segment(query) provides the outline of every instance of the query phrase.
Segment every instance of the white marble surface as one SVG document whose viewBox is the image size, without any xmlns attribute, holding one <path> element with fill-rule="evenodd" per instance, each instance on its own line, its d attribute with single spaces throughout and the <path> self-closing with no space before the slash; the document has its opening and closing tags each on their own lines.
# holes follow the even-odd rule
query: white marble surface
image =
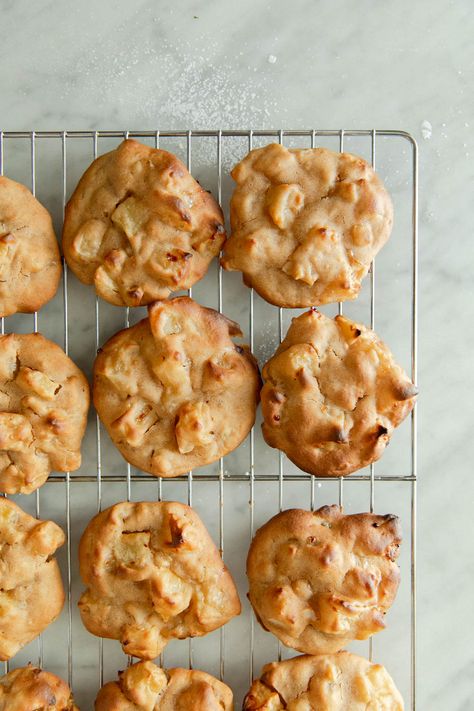
<svg viewBox="0 0 474 711">
<path fill-rule="evenodd" d="M 473 567 L 472 476 L 468 469 L 474 455 L 469 406 L 472 387 L 472 224 L 470 198 L 473 177 L 472 10 L 470 0 L 396 3 L 340 0 L 257 3 L 253 0 L 193 2 L 68 2 L 0 0 L 2 43 L 0 49 L 0 129 L 162 128 L 396 128 L 410 131 L 420 144 L 420 427 L 418 592 L 418 709 L 434 711 L 467 711 L 473 707 L 472 594 Z M 377 323 L 407 368 L 408 231 L 408 166 L 405 146 L 395 155 L 381 149 L 381 169 L 395 197 L 399 227 L 377 273 L 384 281 Z M 407 578 L 387 628 L 374 643 L 374 654 L 388 665 L 408 699 L 408 584 Z M 226 492 L 228 523 L 226 537 L 229 562 L 243 590 L 242 553 L 248 539 L 247 487 Z M 75 681 L 82 710 L 89 708 L 98 682 L 94 668 L 97 644 L 74 619 Z M 90 293 L 71 281 L 73 325 L 70 345 L 77 361 L 89 368 L 94 337 L 82 314 L 94 307 Z M 227 678 L 243 689 L 248 645 L 244 628 L 233 622 L 226 633 Z M 59 153 L 40 161 L 38 191 L 60 222 Z M 73 551 L 79 532 L 96 505 L 96 486 L 73 485 Z M 45 662 L 64 674 L 67 616 L 45 638 Z M 377 488 L 376 508 L 397 509 L 409 530 L 409 501 L 406 487 Z M 195 503 L 215 537 L 218 532 L 215 491 L 195 487 Z M 64 493 L 54 485 L 45 486 L 40 502 L 45 514 L 64 521 Z M 40 328 L 60 341 L 62 308 L 60 298 L 40 314 Z M 217 673 L 218 633 L 204 646 L 196 642 L 196 663 Z M 401 431 L 384 461 L 384 471 L 404 464 L 408 431 Z M 27 155 L 7 149 L 5 170 L 28 182 Z M 245 290 L 231 278 L 227 310 L 245 318 Z M 259 631 L 256 667 L 277 651 Z M 257 523 L 277 508 L 275 488 L 264 493 L 266 505 L 256 512 Z M 106 644 L 106 673 L 124 663 L 114 643 Z M 367 495 L 348 484 L 350 509 L 367 507 Z M 258 332 L 259 357 L 266 355 L 274 335 L 275 321 L 268 332 Z M 170 651 L 168 663 L 187 663 L 187 643 Z M 288 493 L 290 502 L 308 506 L 308 492 L 295 487 Z M 84 467 L 94 467 L 94 442 L 91 422 Z M 71 158 L 71 183 L 88 159 L 84 153 Z M 104 490 L 104 504 L 126 496 L 111 485 Z M 328 485 L 318 492 L 319 501 L 335 499 L 337 492 Z M 245 470 L 245 449 L 228 466 Z M 186 499 L 186 490 L 171 487 L 164 493 Z M 116 326 L 108 311 L 103 337 Z M 133 491 L 133 498 L 150 495 L 142 487 Z M 262 306 L 261 324 L 271 323 L 269 315 Z M 212 299 L 203 285 L 200 300 Z M 407 550 L 401 568 L 408 573 Z M 36 654 L 28 649 L 21 661 Z M 31 328 L 24 320 L 14 327 Z"/>
</svg>

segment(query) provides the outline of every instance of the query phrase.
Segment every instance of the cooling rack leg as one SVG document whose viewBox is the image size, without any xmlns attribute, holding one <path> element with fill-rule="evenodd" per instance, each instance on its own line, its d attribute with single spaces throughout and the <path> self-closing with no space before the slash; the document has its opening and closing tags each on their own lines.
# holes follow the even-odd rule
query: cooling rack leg
<svg viewBox="0 0 474 711">
<path fill-rule="evenodd" d="M 0 176 L 3 176 L 4 172 L 4 132 L 0 130 Z M 4 335 L 5 331 L 5 326 L 4 317 L 0 317 L 0 335 Z M 8 673 L 9 669 L 9 662 L 5 660 L 4 665 L 4 674 Z"/>
<path fill-rule="evenodd" d="M 225 523 L 224 514 L 224 465 L 222 456 L 219 460 L 219 546 L 222 557 L 224 558 L 224 527 Z M 217 199 L 220 206 L 222 202 L 222 134 L 219 130 L 217 137 Z M 225 673 L 225 627 L 220 627 L 220 651 L 219 676 L 222 681 Z M 221 314 L 223 310 L 223 269 L 219 262 L 218 273 L 218 310 Z"/>
<path fill-rule="evenodd" d="M 417 626 L 416 610 L 417 604 L 417 572 L 416 568 L 417 522 L 417 406 L 416 403 L 412 412 L 411 425 L 411 450 L 412 468 L 411 501 L 411 692 L 412 710 L 415 711 L 416 705 L 417 679 L 416 680 L 417 654 L 416 646 Z M 412 270 L 412 374 L 412 381 L 417 385 L 418 313 L 418 147 L 416 142 L 413 138 L 409 137 L 412 147 L 412 232 L 413 237 Z"/>
<path fill-rule="evenodd" d="M 95 424 L 96 434 L 97 479 L 97 511 L 100 512 L 102 508 L 102 467 L 101 444 L 101 434 L 100 421 L 98 415 L 96 414 Z M 97 353 L 100 346 L 100 308 L 99 297 L 95 297 L 95 345 Z M 98 651 L 99 655 L 98 664 L 99 687 L 102 687 L 104 678 L 103 661 L 104 661 L 103 646 L 103 639 L 99 637 Z M 98 131 L 94 131 L 92 135 L 93 141 L 93 159 L 95 160 L 98 155 L 98 139 L 99 135 Z"/>
<path fill-rule="evenodd" d="M 370 269 L 370 292 L 371 296 L 370 301 L 370 326 L 373 331 L 375 328 L 375 258 L 372 262 Z M 370 487 L 369 510 L 372 514 L 374 512 L 375 502 L 375 463 L 370 463 Z M 371 137 L 371 165 L 375 171 L 376 166 L 376 131 L 373 129 Z M 374 645 L 373 638 L 372 635 L 369 639 L 369 660 L 373 661 L 373 647 Z"/>
<path fill-rule="evenodd" d="M 68 682 L 71 688 L 73 687 L 73 647 L 72 624 L 72 574 L 71 567 L 72 563 L 71 556 L 71 516 L 70 493 L 70 472 L 66 472 L 66 521 L 67 543 L 67 604 L 68 626 Z M 64 257 L 62 261 L 63 271 L 63 320 L 64 340 L 63 345 L 66 355 L 69 355 L 68 303 L 68 275 L 67 264 Z M 67 195 L 67 145 L 66 132 L 63 132 L 61 139 L 62 155 L 62 211 L 64 220 Z"/>
<path fill-rule="evenodd" d="M 255 429 L 253 426 L 250 435 L 249 477 L 249 538 L 251 543 L 254 533 L 254 507 L 255 485 Z M 255 635 L 254 618 L 252 607 L 250 605 L 249 614 L 249 686 L 253 680 L 254 674 L 254 639 Z M 254 291 L 252 287 L 249 291 L 249 343 L 251 352 L 254 353 Z M 248 137 L 248 149 L 250 152 L 253 148 L 253 132 L 249 130 Z"/>
</svg>

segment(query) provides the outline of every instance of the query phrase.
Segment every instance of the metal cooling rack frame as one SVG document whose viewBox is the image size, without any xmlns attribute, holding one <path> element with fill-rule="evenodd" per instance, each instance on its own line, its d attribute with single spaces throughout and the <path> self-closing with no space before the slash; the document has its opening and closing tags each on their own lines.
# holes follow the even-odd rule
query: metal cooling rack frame
<svg viewBox="0 0 474 711">
<path fill-rule="evenodd" d="M 30 187 L 35 195 L 37 184 L 37 142 L 51 141 L 60 142 L 62 165 L 62 199 L 63 213 L 67 199 L 68 145 L 80 139 L 91 141 L 93 158 L 98 157 L 98 140 L 131 138 L 152 140 L 156 147 L 160 147 L 160 138 L 185 139 L 188 170 L 192 171 L 192 141 L 212 138 L 215 142 L 215 158 L 213 162 L 217 180 L 217 199 L 221 204 L 222 190 L 222 146 L 226 139 L 246 139 L 250 151 L 256 138 L 269 139 L 284 143 L 285 138 L 309 140 L 311 147 L 316 146 L 318 137 L 332 137 L 338 139 L 340 152 L 344 150 L 345 137 L 363 137 L 369 141 L 372 167 L 376 168 L 377 142 L 380 138 L 405 139 L 411 152 L 411 223 L 412 241 L 411 270 L 411 374 L 413 381 L 417 383 L 418 277 L 418 147 L 414 138 L 405 131 L 378 129 L 354 130 L 259 130 L 151 131 L 147 130 L 123 131 L 108 130 L 84 131 L 0 131 L 0 175 L 4 174 L 4 158 L 7 144 L 12 138 L 24 141 L 29 145 Z M 284 505 L 283 484 L 287 481 L 307 481 L 310 486 L 309 506 L 315 507 L 315 484 L 326 480 L 301 472 L 289 475 L 285 474 L 283 456 L 280 452 L 278 474 L 261 474 L 256 471 L 254 428 L 250 434 L 249 472 L 245 474 L 229 474 L 224 470 L 223 459 L 219 461 L 218 473 L 193 476 L 193 472 L 175 479 L 187 483 L 187 498 L 190 506 L 193 502 L 193 487 L 200 482 L 213 481 L 218 482 L 219 512 L 219 546 L 224 555 L 224 495 L 226 481 L 249 482 L 249 535 L 253 536 L 254 524 L 255 482 L 275 482 L 278 486 L 278 499 L 280 511 Z M 405 482 L 410 488 L 410 574 L 411 578 L 410 643 L 410 708 L 415 711 L 416 707 L 416 524 L 417 496 L 417 415 L 416 406 L 411 415 L 411 472 L 390 476 L 376 475 L 372 464 L 368 475 L 351 475 L 350 481 L 365 481 L 370 483 L 369 511 L 374 511 L 375 489 L 384 482 Z M 95 422 L 97 465 L 96 475 L 57 473 L 51 475 L 48 482 L 64 486 L 66 502 L 67 564 L 67 593 L 66 612 L 68 619 L 67 654 L 68 660 L 68 680 L 72 682 L 73 671 L 71 541 L 71 486 L 77 483 L 96 483 L 97 509 L 101 509 L 103 487 L 112 482 L 125 482 L 129 500 L 133 482 L 157 482 L 156 478 L 133 474 L 128 464 L 126 474 L 102 476 L 101 428 L 97 415 Z M 63 349 L 69 353 L 69 340 L 68 269 L 63 258 Z M 252 613 L 249 618 L 249 679 L 254 676 L 254 619 Z M 370 327 L 375 327 L 375 262 L 370 269 Z M 253 351 L 255 327 L 253 290 L 248 290 L 250 346 Z M 100 299 L 95 299 L 95 346 L 100 347 Z M 224 285 L 222 268 L 219 267 L 217 290 L 218 311 L 222 311 Z M 220 629 L 220 677 L 224 677 L 225 647 L 225 628 Z M 103 643 L 99 642 L 99 683 L 103 683 Z M 283 338 L 283 309 L 277 309 L 279 340 Z M 42 635 L 38 639 L 38 663 L 42 666 L 43 658 Z M 339 478 L 339 504 L 344 502 L 344 478 Z M 41 490 L 35 492 L 36 516 L 40 516 Z M 8 332 L 9 319 L 0 318 L 0 334 Z M 38 312 L 30 315 L 34 332 L 38 332 Z M 188 664 L 193 667 L 193 641 L 189 640 Z M 129 326 L 129 308 L 124 310 L 124 326 Z M 158 499 L 162 498 L 162 480 L 158 478 Z M 372 638 L 369 647 L 370 658 L 372 654 Z M 343 304 L 339 303 L 338 310 L 342 313 Z M 10 667 L 5 662 L 5 672 Z"/>
</svg>

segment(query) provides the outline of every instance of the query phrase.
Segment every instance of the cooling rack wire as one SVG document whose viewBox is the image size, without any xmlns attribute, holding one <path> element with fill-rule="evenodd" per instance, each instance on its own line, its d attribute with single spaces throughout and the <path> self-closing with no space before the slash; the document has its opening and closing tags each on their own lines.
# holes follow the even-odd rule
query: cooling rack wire
<svg viewBox="0 0 474 711">
<path fill-rule="evenodd" d="M 408 150 L 410 173 L 408 195 L 411 218 L 410 332 L 411 374 L 415 384 L 417 377 L 417 336 L 418 316 L 417 293 L 418 251 L 418 147 L 412 136 L 403 130 L 230 130 L 202 131 L 0 131 L 0 176 L 5 172 L 7 147 L 10 142 L 29 148 L 23 152 L 29 162 L 30 187 L 34 195 L 37 191 L 38 144 L 54 145 L 60 162 L 56 167 L 61 176 L 63 213 L 68 196 L 69 149 L 72 144 L 80 143 L 89 154 L 89 161 L 101 154 L 100 145 L 105 139 L 118 141 L 128 137 L 145 140 L 158 148 L 164 139 L 184 141 L 186 166 L 193 171 L 193 149 L 203 143 L 208 159 L 207 169 L 214 172 L 217 199 L 222 205 L 223 165 L 223 148 L 229 141 L 240 141 L 249 150 L 263 142 L 304 141 L 306 147 L 315 147 L 323 140 L 335 140 L 341 153 L 345 148 L 347 138 L 354 138 L 368 142 L 368 151 L 373 168 L 377 168 L 378 141 L 403 141 Z M 96 464 L 94 473 L 55 473 L 50 476 L 47 486 L 31 495 L 34 499 L 34 513 L 40 518 L 43 501 L 57 491 L 55 484 L 63 488 L 65 497 L 64 514 L 67 538 L 65 563 L 67 634 L 67 670 L 69 683 L 74 687 L 73 586 L 74 551 L 71 544 L 72 522 L 71 487 L 81 483 L 96 484 L 96 510 L 102 509 L 104 489 L 114 483 L 124 483 L 127 500 L 131 500 L 133 484 L 146 482 L 156 489 L 152 498 L 162 499 L 167 480 L 157 479 L 132 470 L 127 463 L 125 473 L 103 474 L 103 438 L 99 420 L 96 414 L 91 426 L 95 429 L 95 454 Z M 219 461 L 215 471 L 194 474 L 191 470 L 187 475 L 174 479 L 185 484 L 187 504 L 193 505 L 193 495 L 200 483 L 215 482 L 217 486 L 218 544 L 225 558 L 225 493 L 230 481 L 248 485 L 248 545 L 255 531 L 256 484 L 264 482 L 277 488 L 278 510 L 285 508 L 285 487 L 298 482 L 307 482 L 307 506 L 314 510 L 317 504 L 317 488 L 324 480 L 296 471 L 287 474 L 287 461 L 281 452 L 278 456 L 278 462 L 274 472 L 262 471 L 256 453 L 256 438 L 260 436 L 254 428 L 248 437 L 248 472 L 227 472 L 223 458 Z M 410 680 L 409 685 L 411 710 L 416 710 L 416 556 L 417 416 L 416 407 L 410 418 L 410 470 L 396 474 L 377 474 L 372 463 L 368 472 L 338 479 L 338 503 L 343 506 L 345 490 L 355 482 L 367 482 L 369 487 L 368 511 L 375 511 L 377 489 L 389 482 L 401 482 L 408 488 L 410 525 L 409 556 L 410 594 Z M 70 281 L 67 267 L 63 259 L 62 306 L 63 349 L 69 354 L 70 334 Z M 248 682 L 259 670 L 255 668 L 256 634 L 252 612 L 242 617 L 238 624 L 247 625 Z M 253 353 L 259 326 L 255 315 L 257 297 L 251 289 L 244 289 L 242 298 L 247 299 L 248 339 Z M 376 270 L 373 262 L 370 272 L 370 327 L 376 328 Z M 94 307 L 94 339 L 96 350 L 101 344 L 101 312 L 105 304 L 96 297 Z M 226 627 L 219 629 L 219 676 L 224 679 L 226 660 Z M 224 309 L 224 272 L 219 266 L 215 285 L 217 308 L 221 313 Z M 44 316 L 43 312 L 20 316 L 26 330 L 37 332 Z M 101 638 L 98 642 L 97 683 L 102 686 L 104 679 L 104 644 Z M 276 313 L 278 341 L 283 340 L 285 329 L 283 308 L 272 307 Z M 191 638 L 187 644 L 187 666 L 195 667 L 194 644 Z M 44 660 L 43 634 L 37 640 L 37 662 L 42 667 Z M 0 320 L 1 334 L 14 330 L 12 317 Z M 123 327 L 130 326 L 130 309 L 123 308 Z M 5 671 L 15 666 L 15 659 L 5 664 Z M 368 654 L 372 658 L 372 638 L 369 643 Z M 278 658 L 282 658 L 282 647 L 278 642 Z M 342 313 L 344 304 L 338 303 L 338 313 Z M 165 665 L 165 653 L 159 661 Z"/>
</svg>

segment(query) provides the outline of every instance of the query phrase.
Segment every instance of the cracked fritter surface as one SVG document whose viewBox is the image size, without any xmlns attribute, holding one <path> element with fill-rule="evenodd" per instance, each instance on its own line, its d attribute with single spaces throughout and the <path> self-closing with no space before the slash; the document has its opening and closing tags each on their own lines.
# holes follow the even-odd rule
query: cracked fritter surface
<svg viewBox="0 0 474 711">
<path fill-rule="evenodd" d="M 58 566 L 53 556 L 56 551 L 66 540 L 61 528 L 51 521 L 41 521 L 31 516 L 10 500 L 0 497 L 0 660 L 9 659 L 45 629 L 60 614 L 64 601 L 64 590 Z"/>
<path fill-rule="evenodd" d="M 390 236 L 393 220 L 393 212 L 391 200 L 380 179 L 373 170 L 362 158 L 345 153 L 336 153 L 323 148 L 292 150 L 275 143 L 252 151 L 233 169 L 232 176 L 237 184 L 231 200 L 231 235 L 225 246 L 222 263 L 225 269 L 242 271 L 245 283 L 270 303 L 284 307 L 303 307 L 356 298 L 372 260 Z"/>
<path fill-rule="evenodd" d="M 379 459 L 389 441 L 394 429 L 411 411 L 415 403 L 416 388 L 402 369 L 395 362 L 388 348 L 373 331 L 342 316 L 332 319 L 313 309 L 293 320 L 286 336 L 274 355 L 265 365 L 262 372 L 265 383 L 261 393 L 264 422 L 262 426 L 263 435 L 269 445 L 282 450 L 300 469 L 319 476 L 339 476 L 349 474 Z"/>
<path fill-rule="evenodd" d="M 132 306 L 146 305 L 158 299 L 165 299 L 173 292 L 188 288 L 204 276 L 211 260 L 218 254 L 225 240 L 224 220 L 221 209 L 214 199 L 191 175 L 177 157 L 163 150 L 151 148 L 133 140 L 126 140 L 115 150 L 97 158 L 84 174 L 67 205 L 63 233 L 63 248 L 68 264 L 79 279 L 86 284 L 94 284 L 97 294 L 112 304 Z"/>
<path fill-rule="evenodd" d="M 175 476 L 218 459 L 237 447 L 247 435 L 254 423 L 260 383 L 256 362 L 247 347 L 234 344 L 231 337 L 242 335 L 239 326 L 212 309 L 202 307 L 188 297 L 179 297 L 165 302 L 157 302 L 149 307 L 149 317 L 136 325 L 117 334 L 104 345 L 95 362 L 93 395 L 95 406 L 113 441 L 127 461 L 143 470 L 158 476 Z"/>
<path fill-rule="evenodd" d="M 174 502 L 153 502 L 131 503 L 124 502 L 115 505 L 94 517 L 87 527 L 81 539 L 79 553 L 81 577 L 87 589 L 81 597 L 79 604 L 82 620 L 89 631 L 96 635 L 120 640 L 125 653 L 144 659 L 155 659 L 172 638 L 183 639 L 187 637 L 201 636 L 223 625 L 240 612 L 240 603 L 234 583 L 203 523 L 190 507 Z"/>
<path fill-rule="evenodd" d="M 38 310 L 56 294 L 61 275 L 61 262 L 59 250 L 50 215 L 25 186 L 0 175 L 0 317 L 7 316 L 17 312 L 28 313 Z"/>
<path fill-rule="evenodd" d="M 385 668 L 356 655 L 346 652 L 334 654 L 311 656 L 302 656 L 278 663 L 270 663 L 263 667 L 261 677 L 254 681 L 245 699 L 243 707 L 244 711 L 327 711 L 404 711 L 403 699 Z"/>
<path fill-rule="evenodd" d="M 95 711 L 233 711 L 233 695 L 229 687 L 212 676 L 202 671 L 178 668 L 165 670 L 148 661 L 136 663 L 120 673 L 118 681 L 106 683 L 100 690 L 95 702 Z"/>
<path fill-rule="evenodd" d="M 75 705 L 71 690 L 64 681 L 54 674 L 29 664 L 28 666 L 16 669 L 6 674 L 0 678 L 0 711 L 79 711 L 78 707 Z"/>
<path fill-rule="evenodd" d="M 89 387 L 85 376 L 59 346 L 37 333 L 24 335 L 14 334 L 0 336 L 0 491 L 8 494 L 21 493 L 28 494 L 42 485 L 52 471 L 71 471 L 77 469 L 81 464 L 80 446 L 85 429 L 89 404 Z"/>
<path fill-rule="evenodd" d="M 247 573 L 249 581 L 249 599 L 262 626 L 277 636 L 284 644 L 307 654 L 329 653 L 338 651 L 355 639 L 365 639 L 384 628 L 384 615 L 395 599 L 400 577 L 397 561 L 401 539 L 401 528 L 397 517 L 392 515 L 380 516 L 368 513 L 345 515 L 339 506 L 325 506 L 314 512 L 296 509 L 281 512 L 257 531 L 250 548 L 247 561 Z"/>
</svg>

